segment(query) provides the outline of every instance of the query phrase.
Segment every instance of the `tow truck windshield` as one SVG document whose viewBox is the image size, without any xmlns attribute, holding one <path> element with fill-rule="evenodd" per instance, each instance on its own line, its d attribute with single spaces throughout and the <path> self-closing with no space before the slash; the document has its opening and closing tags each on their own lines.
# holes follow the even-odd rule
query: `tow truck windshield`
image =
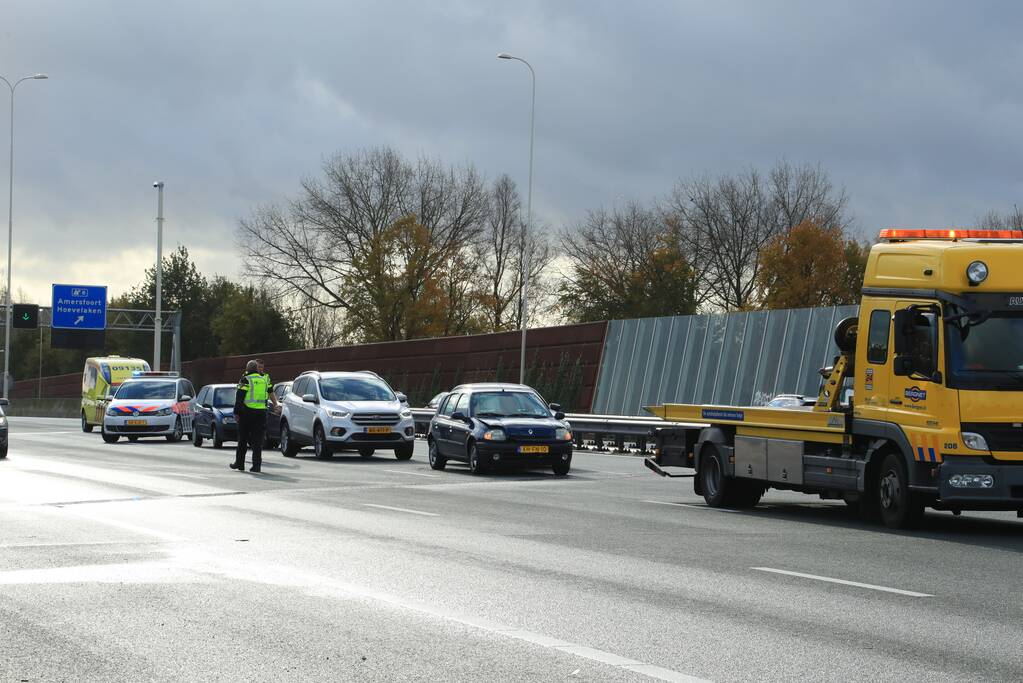
<svg viewBox="0 0 1023 683">
<path fill-rule="evenodd" d="M 114 396 L 115 400 L 139 400 L 148 399 L 157 400 L 176 399 L 176 381 L 131 381 L 123 384 L 118 388 Z"/>
<path fill-rule="evenodd" d="M 949 360 L 949 387 L 963 389 L 1020 390 L 1023 386 L 1023 312 L 991 312 L 962 318 L 957 321 L 947 323 L 947 341 Z"/>
</svg>

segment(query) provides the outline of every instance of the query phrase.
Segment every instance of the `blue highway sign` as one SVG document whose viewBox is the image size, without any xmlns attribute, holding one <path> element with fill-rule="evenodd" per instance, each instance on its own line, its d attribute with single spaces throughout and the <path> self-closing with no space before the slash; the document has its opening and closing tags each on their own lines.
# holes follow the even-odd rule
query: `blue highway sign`
<svg viewBox="0 0 1023 683">
<path fill-rule="evenodd" d="M 52 284 L 52 328 L 99 330 L 106 329 L 107 286 Z"/>
</svg>

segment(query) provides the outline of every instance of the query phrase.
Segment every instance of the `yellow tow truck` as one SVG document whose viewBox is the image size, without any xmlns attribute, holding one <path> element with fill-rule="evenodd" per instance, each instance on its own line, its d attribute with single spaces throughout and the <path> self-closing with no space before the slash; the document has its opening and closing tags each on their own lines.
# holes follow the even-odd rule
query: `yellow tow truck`
<svg viewBox="0 0 1023 683">
<path fill-rule="evenodd" d="M 792 490 L 845 501 L 866 519 L 878 519 L 891 528 L 910 528 L 918 523 L 926 507 L 944 510 L 1015 510 L 1023 518 L 1023 232 L 1008 230 L 923 230 L 885 229 L 868 257 L 858 317 L 841 321 L 834 334 L 840 353 L 831 367 L 822 369 L 821 391 L 811 411 L 756 407 L 666 404 L 645 409 L 666 420 L 684 425 L 658 429 L 657 446 L 645 465 L 663 476 L 693 476 L 695 491 L 713 507 L 754 507 L 768 488 Z M 852 397 L 843 403 L 844 388 L 852 383 Z"/>
</svg>

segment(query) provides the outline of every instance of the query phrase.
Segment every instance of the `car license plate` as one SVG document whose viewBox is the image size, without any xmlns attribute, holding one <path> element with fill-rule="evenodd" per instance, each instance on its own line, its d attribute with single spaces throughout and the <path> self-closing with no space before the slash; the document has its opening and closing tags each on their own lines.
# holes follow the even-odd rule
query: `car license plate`
<svg viewBox="0 0 1023 683">
<path fill-rule="evenodd" d="M 143 426 L 147 425 L 147 420 L 140 420 L 136 419 L 134 420 L 130 419 L 126 421 L 126 425 L 133 426 Z"/>
<path fill-rule="evenodd" d="M 532 445 L 530 446 L 523 446 L 519 447 L 519 453 L 549 453 L 549 446 L 545 445 Z"/>
<path fill-rule="evenodd" d="M 390 433 L 391 430 L 390 427 L 382 426 L 376 426 L 372 427 L 366 427 L 366 433 L 375 434 L 385 434 Z"/>
</svg>

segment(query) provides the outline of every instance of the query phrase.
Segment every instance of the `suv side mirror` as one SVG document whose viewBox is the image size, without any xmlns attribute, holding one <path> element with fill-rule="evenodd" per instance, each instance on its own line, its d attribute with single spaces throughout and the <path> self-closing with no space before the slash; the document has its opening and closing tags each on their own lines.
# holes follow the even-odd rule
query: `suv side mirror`
<svg viewBox="0 0 1023 683">
<path fill-rule="evenodd" d="M 396 392 L 396 396 L 399 402 L 403 404 L 407 404 L 408 403 L 408 399 L 407 395 L 401 392 Z"/>
<path fill-rule="evenodd" d="M 564 420 L 566 416 L 567 415 L 563 412 L 559 411 L 555 412 L 553 417 L 557 420 Z"/>
<path fill-rule="evenodd" d="M 561 405 L 557 403 L 550 403 L 549 406 L 550 409 L 555 412 L 560 412 L 561 410 Z"/>
<path fill-rule="evenodd" d="M 187 394 L 183 394 L 179 399 L 180 402 L 189 402 L 191 401 L 193 397 L 192 396 Z"/>
<path fill-rule="evenodd" d="M 204 409 L 212 409 L 212 405 L 209 403 L 202 403 L 200 407 Z"/>
<path fill-rule="evenodd" d="M 302 401 L 309 403 L 315 403 L 317 402 L 315 394 L 306 394 L 302 395 Z"/>
<path fill-rule="evenodd" d="M 456 412 L 451 415 L 451 419 L 457 421 L 467 422 L 469 421 L 467 417 L 464 413 L 460 412 Z"/>
</svg>

